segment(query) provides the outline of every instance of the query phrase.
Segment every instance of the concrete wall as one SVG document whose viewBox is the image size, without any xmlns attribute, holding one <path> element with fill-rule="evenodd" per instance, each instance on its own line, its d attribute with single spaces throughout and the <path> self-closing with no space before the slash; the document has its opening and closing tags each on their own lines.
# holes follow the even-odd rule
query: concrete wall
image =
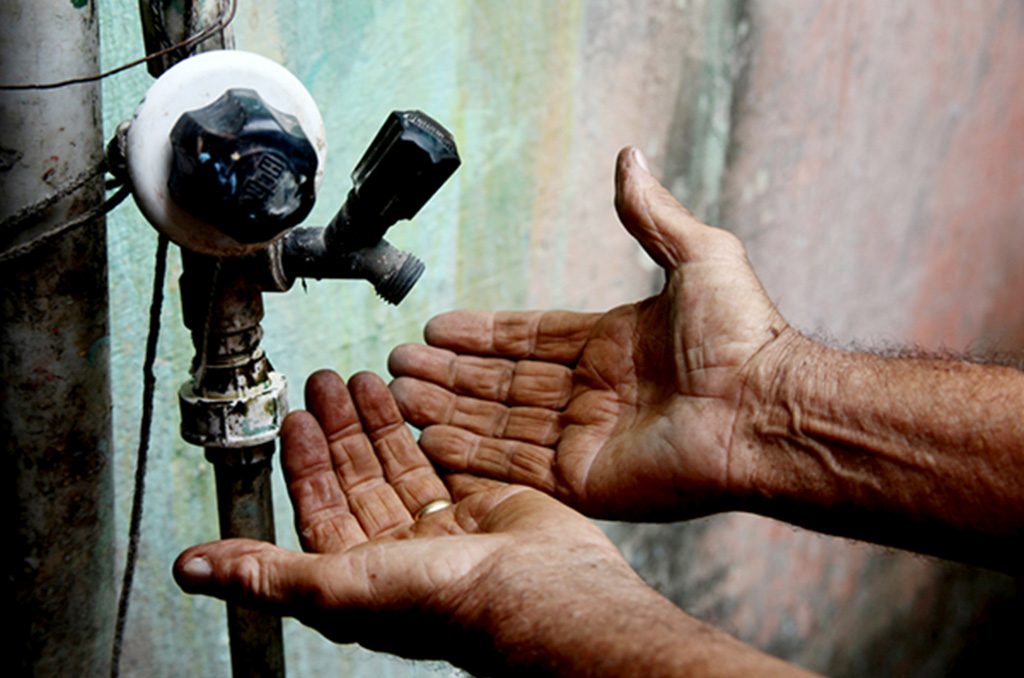
<svg viewBox="0 0 1024 678">
<path fill-rule="evenodd" d="M 413 224 L 394 228 L 394 242 L 425 259 L 429 272 L 399 309 L 385 307 L 362 282 L 321 282 L 267 300 L 266 345 L 273 363 L 291 379 L 293 404 L 301 406 L 301 382 L 316 367 L 382 370 L 391 345 L 417 338 L 425 319 L 447 308 L 549 306 L 596 309 L 639 298 L 657 289 L 658 277 L 617 224 L 611 204 L 614 151 L 629 142 L 641 146 L 675 192 L 698 212 L 746 237 L 755 266 L 783 310 L 800 328 L 848 340 L 915 341 L 926 345 L 1019 347 L 1024 335 L 1024 270 L 1017 258 L 1024 250 L 1024 97 L 1021 82 L 1024 6 L 1017 2 L 719 2 L 711 0 L 468 2 L 241 0 L 236 45 L 281 60 L 309 86 L 324 112 L 330 146 L 326 181 L 311 223 L 327 221 L 348 189 L 348 172 L 387 113 L 394 108 L 420 107 L 454 130 L 465 164 Z M 1008 616 L 1018 590 L 1006 579 L 817 536 L 746 516 L 723 516 L 683 526 L 608 526 L 644 575 L 687 609 L 787 658 L 832 673 L 942 674 L 1008 653 L 1021 624 Z M 141 559 L 127 635 L 126 675 L 228 675 L 222 605 L 181 595 L 170 579 L 169 564 L 181 547 L 217 536 L 212 473 L 201 452 L 178 441 L 176 393 L 192 354 L 176 300 L 179 259 L 173 255 L 158 367 L 157 411 Z M 112 332 L 119 553 L 123 555 L 139 416 L 140 384 L 155 235 L 128 204 L 110 218 Z M 414 675 L 435 669 L 329 644 L 292 621 L 285 632 L 291 674 Z M 143 50 L 135 3 L 100 0 L 105 66 L 117 65 Z M 142 68 L 106 81 L 103 94 L 107 136 L 131 111 L 150 81 Z M 281 485 L 277 485 L 280 541 L 295 546 Z"/>
<path fill-rule="evenodd" d="M 1021 2 L 749 1 L 740 18 L 735 49 L 729 149 L 717 210 L 702 211 L 745 239 L 753 265 L 785 316 L 800 329 L 840 345 L 885 346 L 913 344 L 929 349 L 1015 352 L 1020 359 L 1024 343 L 1024 8 Z M 832 675 L 949 675 L 994 673 L 1002 660 L 1011 660 L 1024 625 L 1018 614 L 1021 586 L 1007 577 L 813 534 L 752 516 L 727 515 L 676 527 L 646 527 L 621 532 L 635 563 L 681 606 L 776 654 Z M 666 158 L 666 179 L 685 200 L 688 174 L 672 168 L 675 156 Z"/>
</svg>

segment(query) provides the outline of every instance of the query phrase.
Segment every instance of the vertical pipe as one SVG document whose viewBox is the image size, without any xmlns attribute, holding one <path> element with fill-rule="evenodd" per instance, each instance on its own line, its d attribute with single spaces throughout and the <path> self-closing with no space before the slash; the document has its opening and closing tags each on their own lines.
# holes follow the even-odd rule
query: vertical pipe
<svg viewBox="0 0 1024 678">
<path fill-rule="evenodd" d="M 224 16 L 231 4 L 231 0 L 139 0 L 139 10 L 147 54 L 152 54 L 174 45 L 213 26 Z M 233 31 L 225 30 L 190 48 L 175 50 L 163 56 L 148 61 L 148 70 L 153 77 L 157 77 L 178 62 L 196 53 L 218 49 L 232 49 L 234 45 Z"/>
<path fill-rule="evenodd" d="M 273 518 L 271 474 L 275 444 L 271 442 L 260 446 L 238 449 L 207 448 L 206 456 L 215 466 L 218 509 L 221 538 L 242 537 L 274 542 L 276 537 Z M 281 618 L 272 615 L 229 604 L 227 608 L 233 675 L 260 678 L 277 678 L 285 676 Z"/>
<path fill-rule="evenodd" d="M 244 337 L 239 343 L 254 354 L 258 349 L 260 332 L 258 324 L 263 312 L 260 292 L 228 261 L 221 276 L 221 263 L 214 259 L 185 251 L 182 290 L 186 322 L 192 331 L 197 353 L 196 362 L 209 368 L 205 377 L 222 372 L 235 373 L 230 337 Z M 215 466 L 219 524 L 222 538 L 242 537 L 275 542 L 270 476 L 275 446 L 272 442 L 247 448 L 207 447 L 206 456 Z M 233 676 L 281 678 L 285 675 L 281 618 L 275 616 L 228 604 L 227 611 Z M 226 15 L 232 0 L 139 0 L 139 6 L 147 53 L 151 54 L 175 44 L 212 26 Z M 233 32 L 225 30 L 191 49 L 175 51 L 149 62 L 149 73 L 156 78 L 176 63 L 195 53 L 216 49 L 234 48 Z M 198 389 L 226 397 L 237 397 L 228 382 L 214 378 L 208 384 L 200 374 Z M 267 364 L 264 359 L 253 364 Z"/>
<path fill-rule="evenodd" d="M 100 675 L 106 671 L 116 603 L 113 591 L 111 428 L 106 246 L 104 220 L 100 219 L 0 266 L 0 434 L 3 446 L 0 476 L 3 480 L 3 608 L 7 619 L 5 665 L 12 675 Z M 90 83 L 57 89 L 22 91 L 0 90 L 0 220 L 48 196 L 102 159 L 100 84 Z M 60 0 L 4 0 L 0 33 L 0 83 L 7 85 L 57 81 L 96 74 L 99 69 L 98 17 L 95 2 Z M 98 176 L 27 224 L 19 233 L 0 233 L 0 249 L 22 243 L 97 205 L 103 198 L 102 177 Z"/>
<path fill-rule="evenodd" d="M 269 381 L 270 366 L 260 347 L 262 332 L 259 324 L 263 317 L 262 295 L 244 261 L 236 258 L 218 259 L 185 250 L 181 286 L 185 321 L 192 334 L 196 352 L 191 393 L 219 403 L 232 403 L 231 410 L 253 424 L 253 410 L 260 407 L 252 398 L 252 387 Z M 229 448 L 226 430 L 232 428 L 221 419 L 222 410 L 209 411 L 201 405 L 191 405 L 183 411 L 182 429 L 186 439 L 197 444 L 207 433 L 215 440 L 205 439 L 206 457 L 215 467 L 219 523 L 222 538 L 240 537 L 275 542 L 275 534 L 270 480 L 275 441 Z M 227 611 L 233 675 L 237 677 L 283 678 L 285 671 L 281 618 L 270 614 L 228 604 Z M 250 434 L 262 437 L 253 425 Z"/>
</svg>

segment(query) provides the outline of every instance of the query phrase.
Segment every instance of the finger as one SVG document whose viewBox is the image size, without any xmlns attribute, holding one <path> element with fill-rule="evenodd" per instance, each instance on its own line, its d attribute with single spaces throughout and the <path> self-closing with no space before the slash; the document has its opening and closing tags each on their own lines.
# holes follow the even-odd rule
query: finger
<svg viewBox="0 0 1024 678">
<path fill-rule="evenodd" d="M 288 415 L 282 427 L 282 468 L 295 515 L 296 528 L 303 548 L 308 551 L 321 552 L 338 552 L 366 541 L 367 537 L 359 522 L 351 512 L 335 471 L 326 438 L 315 418 L 309 412 L 297 411 Z"/>
<path fill-rule="evenodd" d="M 447 475 L 445 480 L 457 502 L 455 507 L 456 521 L 467 533 L 476 533 L 498 531 L 522 519 L 521 515 L 515 514 L 495 517 L 495 510 L 511 498 L 523 492 L 533 492 L 529 488 L 467 473 L 456 473 Z"/>
<path fill-rule="evenodd" d="M 552 493 L 556 492 L 557 484 L 554 468 L 554 453 L 552 449 L 519 441 L 498 439 L 481 436 L 466 430 L 450 426 L 439 425 L 426 428 L 421 434 L 420 445 L 427 456 L 449 469 L 478 474 L 501 481 L 524 484 Z"/>
<path fill-rule="evenodd" d="M 438 642 L 447 640 L 443 633 L 413 624 L 418 633 L 404 634 L 394 625 L 425 620 L 435 624 L 454 609 L 443 595 L 467 573 L 465 563 L 474 563 L 473 553 L 461 558 L 450 553 L 460 547 L 430 539 L 411 539 L 361 547 L 345 554 L 317 555 L 290 552 L 268 543 L 249 540 L 228 540 L 191 547 L 180 555 L 173 566 L 173 576 L 183 591 L 212 596 L 228 602 L 282 616 L 292 616 L 313 627 L 337 643 L 359 642 L 363 645 L 415 657 L 438 658 L 445 653 L 438 649 Z M 445 614 L 431 614 L 434 609 Z"/>
<path fill-rule="evenodd" d="M 427 323 L 424 334 L 428 344 L 462 353 L 513 358 L 529 358 L 572 365 L 577 360 L 590 331 L 601 314 L 585 314 L 561 311 L 539 312 L 507 312 L 455 311 L 436 316 Z"/>
<path fill-rule="evenodd" d="M 366 432 L 373 444 L 384 471 L 385 478 L 401 500 L 410 515 L 415 515 L 426 505 L 437 500 L 451 500 L 448 490 L 427 458 L 416 443 L 385 383 L 373 373 L 364 372 L 354 375 L 350 380 L 349 385 Z"/>
<path fill-rule="evenodd" d="M 364 430 L 349 390 L 337 373 L 322 370 L 312 375 L 307 382 L 306 391 L 307 403 L 319 422 L 327 440 L 333 466 L 352 513 L 369 539 L 411 522 L 411 516 L 394 489 L 385 480 L 383 469 Z"/>
<path fill-rule="evenodd" d="M 457 502 L 454 508 L 453 520 L 463 531 L 470 534 L 500 531 L 511 523 L 515 523 L 520 515 L 501 515 L 502 511 L 495 511 L 511 497 L 522 492 L 531 490 L 521 485 L 513 485 L 476 475 L 460 473 L 446 475 L 446 480 Z"/>
<path fill-rule="evenodd" d="M 312 608 L 323 575 L 319 571 L 320 556 L 291 552 L 266 542 L 243 539 L 229 539 L 191 547 L 178 556 L 173 566 L 173 576 L 180 587 L 187 592 L 208 595 L 237 604 L 264 610 L 283 616 L 299 616 Z"/>
<path fill-rule="evenodd" d="M 659 266 L 669 270 L 690 259 L 704 234 L 712 229 L 702 224 L 665 189 L 650 173 L 640 152 L 636 148 L 628 147 L 619 152 L 616 168 L 616 190 L 615 205 L 620 219 L 625 227 Z"/>
<path fill-rule="evenodd" d="M 510 407 L 496 402 L 457 395 L 437 385 L 406 377 L 401 377 L 393 381 L 390 387 L 402 414 L 409 422 L 422 429 L 436 424 L 449 425 L 465 429 L 483 436 L 518 440 L 544 446 L 555 445 L 561 433 L 560 413 L 549 409 L 533 407 Z"/>
<path fill-rule="evenodd" d="M 450 350 L 417 344 L 404 344 L 395 348 L 389 356 L 388 368 L 395 377 L 413 377 L 438 384 L 457 394 L 512 404 L 561 409 L 566 405 L 572 390 L 572 371 L 566 366 L 554 363 L 528 360 L 517 361 L 457 354 Z"/>
</svg>

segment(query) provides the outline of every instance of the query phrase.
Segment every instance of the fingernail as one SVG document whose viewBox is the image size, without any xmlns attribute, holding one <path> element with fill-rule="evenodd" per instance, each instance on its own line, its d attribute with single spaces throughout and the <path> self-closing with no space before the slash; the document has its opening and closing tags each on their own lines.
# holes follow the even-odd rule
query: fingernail
<svg viewBox="0 0 1024 678">
<path fill-rule="evenodd" d="M 190 579 L 197 580 L 204 580 L 208 578 L 212 575 L 212 567 L 209 561 L 204 557 L 195 557 L 183 563 L 182 570 Z"/>
<path fill-rule="evenodd" d="M 645 172 L 650 173 L 650 169 L 647 160 L 642 152 L 638 149 L 634 147 L 632 150 L 632 154 L 633 158 L 637 165 L 645 171 Z"/>
</svg>

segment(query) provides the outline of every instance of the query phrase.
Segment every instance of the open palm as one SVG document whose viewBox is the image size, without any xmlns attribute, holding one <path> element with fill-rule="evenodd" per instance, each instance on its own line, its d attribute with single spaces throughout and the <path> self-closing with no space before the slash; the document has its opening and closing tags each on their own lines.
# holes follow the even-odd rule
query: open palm
<svg viewBox="0 0 1024 678">
<path fill-rule="evenodd" d="M 421 428 L 423 450 L 441 465 L 540 488 L 597 517 L 671 519 L 724 509 L 725 490 L 742 482 L 747 452 L 734 436 L 748 423 L 744 413 L 758 396 L 746 386 L 752 373 L 769 369 L 763 364 L 788 328 L 763 291 L 738 240 L 729 233 L 700 224 L 625 151 L 619 158 L 616 203 L 622 222 L 666 273 L 666 285 L 657 296 L 598 315 L 560 312 L 494 313 L 459 311 L 439 316 L 426 325 L 426 345 L 403 345 L 393 351 L 389 366 L 396 379 L 391 388 L 405 417 Z"/>
<path fill-rule="evenodd" d="M 601 565 L 597 574 L 613 589 L 644 587 L 606 537 L 584 517 L 535 490 L 458 473 L 441 478 L 415 443 L 383 381 L 368 372 L 354 376 L 347 387 L 337 374 L 322 370 L 307 382 L 307 411 L 292 412 L 284 426 L 282 464 L 304 553 L 291 552 L 269 543 L 243 539 L 224 540 L 190 548 L 179 557 L 174 573 L 183 588 L 297 618 L 336 642 L 358 642 L 369 648 L 419 658 L 446 658 L 473 669 L 498 661 L 491 643 L 481 643 L 477 635 L 490 631 L 491 618 L 531 613 L 524 601 L 548 586 L 546 597 L 580 595 L 580 586 L 590 586 L 571 572 L 580 559 Z M 418 518 L 423 508 L 435 501 L 451 502 L 446 508 Z"/>
</svg>

